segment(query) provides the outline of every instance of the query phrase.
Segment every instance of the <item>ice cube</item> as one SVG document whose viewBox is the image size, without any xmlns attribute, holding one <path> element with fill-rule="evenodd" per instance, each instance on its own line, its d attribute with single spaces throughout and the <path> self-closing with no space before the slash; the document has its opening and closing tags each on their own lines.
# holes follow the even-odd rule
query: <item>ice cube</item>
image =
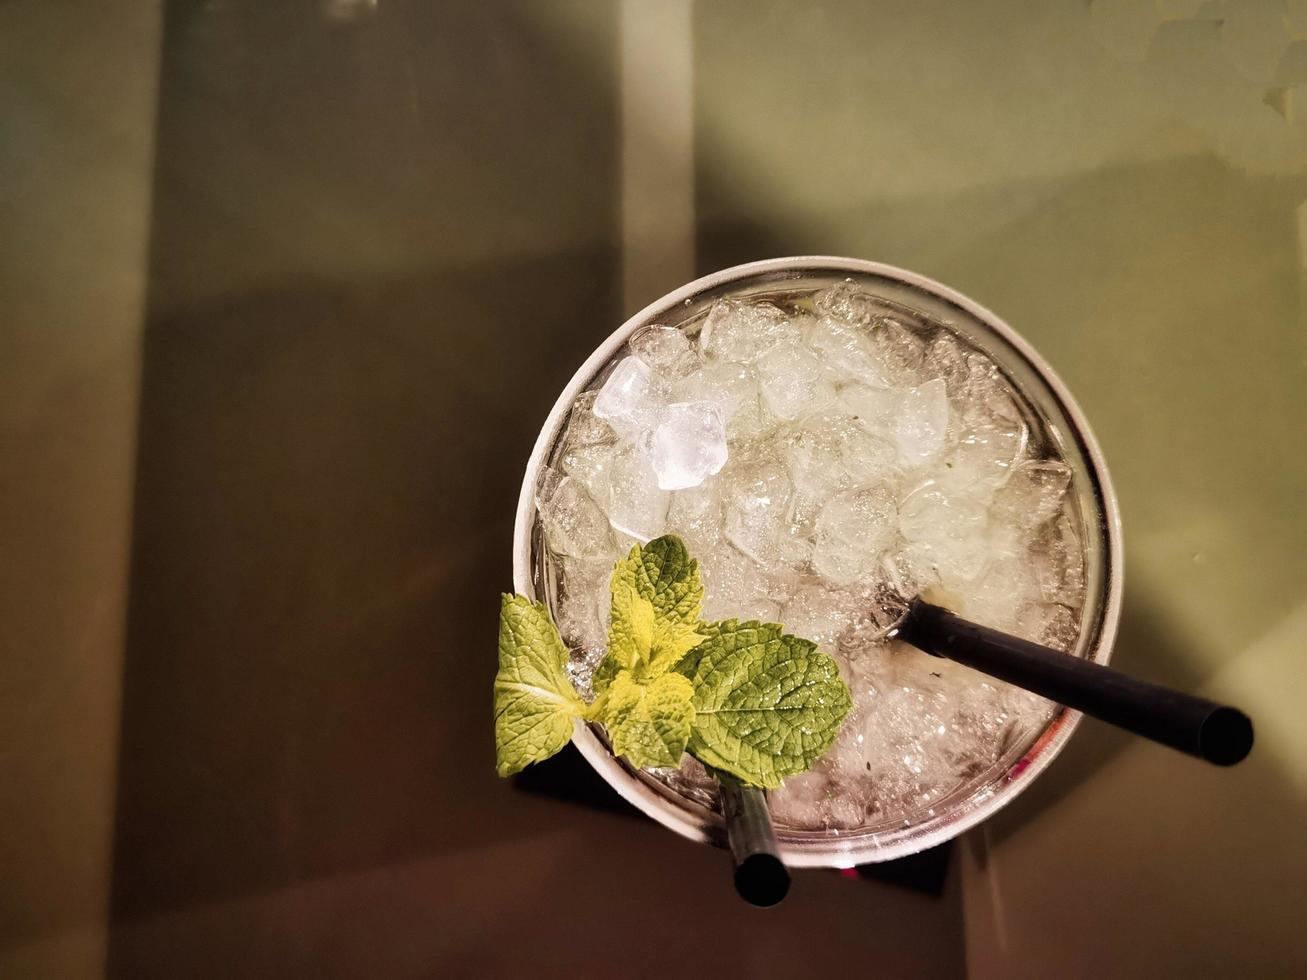
<svg viewBox="0 0 1307 980">
<path fill-rule="evenodd" d="M 932 564 L 939 577 L 940 584 L 946 590 L 961 590 L 968 587 L 985 573 L 993 557 L 988 539 L 978 534 L 943 543 L 926 543 Z"/>
<path fill-rule="evenodd" d="M 821 510 L 829 499 L 842 490 L 847 488 L 842 482 L 823 479 L 821 473 L 799 474 L 794 480 L 794 492 L 791 505 L 790 518 L 795 530 L 807 533 L 812 529 Z"/>
<path fill-rule="evenodd" d="M 922 377 L 929 380 L 939 379 L 945 382 L 950 396 L 960 399 L 964 393 L 969 374 L 969 366 L 966 352 L 958 341 L 949 334 L 940 333 L 927 345 L 921 370 Z"/>
<path fill-rule="evenodd" d="M 1012 741 L 1020 722 L 1011 713 L 1007 686 L 995 681 L 973 680 L 970 684 L 953 687 L 954 704 L 938 747 L 940 755 L 938 768 L 943 772 L 952 772 L 959 779 L 974 778 L 998 761 Z"/>
<path fill-rule="evenodd" d="M 928 818 L 930 805 L 955 785 L 949 766 L 943 764 L 942 744 L 948 736 L 953 704 L 947 691 L 940 685 L 914 682 L 912 667 L 899 666 L 895 683 L 883 683 L 867 688 L 860 728 L 870 819 L 883 825 L 892 825 L 910 814 Z M 895 660 L 922 658 L 920 653 L 911 651 L 894 653 Z"/>
<path fill-rule="evenodd" d="M 679 490 L 699 486 L 710 476 L 719 472 L 726 462 L 728 453 L 725 429 L 719 408 L 711 402 L 678 402 L 668 406 L 661 412 L 652 440 L 651 459 L 659 488 L 666 490 Z"/>
<path fill-rule="evenodd" d="M 629 446 L 615 456 L 610 466 L 607 508 L 608 519 L 613 528 L 643 543 L 663 534 L 671 494 L 660 488 L 649 456 L 639 446 Z"/>
<path fill-rule="evenodd" d="M 906 386 L 915 384 L 920 380 L 925 353 L 924 343 L 921 337 L 898 317 L 885 316 L 874 319 L 869 337 L 874 358 L 878 366 L 879 373 L 886 387 Z"/>
<path fill-rule="evenodd" d="M 896 536 L 896 518 L 894 502 L 889 491 L 884 486 L 844 492 L 834 497 L 824 506 L 816 522 L 815 542 L 812 558 L 814 569 L 830 582 L 842 585 L 868 580 L 875 572 L 886 550 Z"/>
<path fill-rule="evenodd" d="M 782 611 L 782 620 L 788 633 L 813 641 L 824 651 L 832 653 L 836 650 L 841 636 L 852 625 L 853 617 L 847 593 L 830 589 L 818 582 L 804 586 L 795 592 Z"/>
<path fill-rule="evenodd" d="M 558 469 L 548 466 L 543 466 L 538 476 L 534 496 L 538 509 L 540 502 L 549 500 L 560 486 L 567 474 Z"/>
<path fill-rule="evenodd" d="M 916 592 L 928 598 L 935 594 L 941 584 L 939 570 L 936 564 L 934 551 L 929 544 L 904 542 L 887 560 L 903 580 L 912 583 L 916 586 Z M 930 601 L 940 601 L 938 597 Z"/>
<path fill-rule="evenodd" d="M 1084 572 L 1084 550 L 1072 516 L 1063 512 L 1043 534 L 1032 552 L 1034 571 L 1038 581 L 1040 594 L 1046 600 L 1076 606 L 1082 601 L 1085 587 Z"/>
<path fill-rule="evenodd" d="M 1077 528 L 1069 514 L 1064 513 L 1055 523 L 1056 549 L 1063 557 L 1063 585 L 1062 602 L 1078 605 L 1083 595 L 1085 587 L 1085 554 L 1083 542 Z"/>
<path fill-rule="evenodd" d="M 699 486 L 678 491 L 672 494 L 666 525 L 666 531 L 680 536 L 693 556 L 717 546 L 721 542 L 722 530 L 722 509 L 716 479 Z"/>
<path fill-rule="evenodd" d="M 813 527 L 800 525 L 789 519 L 779 532 L 761 551 L 760 565 L 773 577 L 774 582 L 784 581 L 786 576 L 794 570 L 804 567 L 810 562 L 814 545 Z"/>
<path fill-rule="evenodd" d="M 908 663 L 898 663 L 892 683 L 880 685 L 867 700 L 868 707 L 864 719 L 865 744 L 877 750 L 874 754 L 881 764 L 896 769 L 904 767 L 899 776 L 906 776 L 917 792 L 927 790 L 933 775 L 930 771 L 929 758 L 946 732 L 952 706 L 948 690 L 928 673 L 939 663 L 916 650 L 895 654 L 897 660 L 919 660 L 925 656 L 924 671 Z"/>
<path fill-rule="evenodd" d="M 987 536 L 987 513 L 984 503 L 969 494 L 929 481 L 904 498 L 899 507 L 900 530 L 910 545 L 903 555 L 912 574 L 923 588 L 937 582 L 946 590 L 962 589 L 982 575 L 992 555 L 992 547 Z"/>
<path fill-rule="evenodd" d="M 837 794 L 825 773 L 810 771 L 785 780 L 780 787 L 768 794 L 768 805 L 775 823 L 779 826 L 806 830 L 825 826 L 827 822 L 828 801 Z"/>
<path fill-rule="evenodd" d="M 902 644 L 883 643 L 873 646 L 867 646 L 850 652 L 840 651 L 846 666 L 845 674 L 856 702 L 865 714 L 865 705 L 869 699 L 898 684 L 896 664 L 899 659 L 894 649 Z"/>
<path fill-rule="evenodd" d="M 1024 458 L 1027 449 L 1029 432 L 1023 421 L 1017 420 L 1003 420 L 991 417 L 962 430 L 957 444 L 947 456 L 944 471 L 939 476 L 941 482 L 951 486 L 968 488 L 975 492 L 990 493 L 1008 480 L 1014 466 Z"/>
<path fill-rule="evenodd" d="M 999 630 L 1012 631 L 1018 627 L 1020 609 L 1026 604 L 1039 598 L 1039 587 L 1031 563 L 1018 559 L 993 559 L 984 574 L 968 592 L 960 614 L 979 623 Z"/>
<path fill-rule="evenodd" d="M 607 500 L 609 491 L 609 475 L 612 459 L 621 449 L 614 443 L 574 446 L 567 448 L 560 461 L 561 468 L 565 474 L 578 481 L 596 502 Z"/>
<path fill-rule="evenodd" d="M 1016 611 L 1017 634 L 1032 641 L 1069 653 L 1074 647 L 1079 631 L 1079 615 L 1068 606 L 1057 603 L 1033 602 L 1024 604 Z"/>
<path fill-rule="evenodd" d="M 582 447 L 612 442 L 616 437 L 616 433 L 608 423 L 594 414 L 594 406 L 598 395 L 598 391 L 586 391 L 578 395 L 569 414 L 563 444 L 568 447 Z"/>
<path fill-rule="evenodd" d="M 710 362 L 672 388 L 673 397 L 679 401 L 706 401 L 716 405 L 726 426 L 728 440 L 753 438 L 770 428 L 772 423 L 765 418 L 760 403 L 756 375 L 751 367 L 727 362 Z"/>
<path fill-rule="evenodd" d="M 872 572 L 868 584 L 859 583 L 846 588 L 834 589 L 820 582 L 807 582 L 798 589 L 784 608 L 783 621 L 790 632 L 814 641 L 825 651 L 853 658 L 876 655 L 884 644 L 887 631 L 898 624 L 906 612 L 906 600 L 895 593 L 880 576 L 881 569 Z"/>
<path fill-rule="evenodd" d="M 884 304 L 873 295 L 860 289 L 850 280 L 843 280 L 814 295 L 813 306 L 818 315 L 833 321 L 856 327 L 866 327 L 876 315 L 885 309 Z"/>
<path fill-rule="evenodd" d="M 944 380 L 936 379 L 910 389 L 904 395 L 895 423 L 894 432 L 900 458 L 907 467 L 920 465 L 936 457 L 944 447 L 949 421 L 949 407 Z"/>
<path fill-rule="evenodd" d="M 609 560 L 597 561 L 564 557 L 560 559 L 560 586 L 557 611 L 557 622 L 562 638 L 571 651 L 571 659 L 576 668 L 575 674 L 590 675 L 606 651 L 610 597 L 609 584 L 613 566 Z"/>
<path fill-rule="evenodd" d="M 898 507 L 899 528 L 905 539 L 911 542 L 922 542 L 946 548 L 950 544 L 980 532 L 986 526 L 987 516 L 985 507 L 973 497 L 963 492 L 952 491 L 932 481 L 928 481 L 903 498 Z"/>
<path fill-rule="evenodd" d="M 886 482 L 898 473 L 896 450 L 893 445 L 861 428 L 851 417 L 835 413 L 820 413 L 803 419 L 780 441 L 781 453 L 797 487 L 822 487 L 831 492 L 863 485 Z"/>
<path fill-rule="evenodd" d="M 833 429 L 836 419 L 830 416 L 819 415 L 808 419 L 785 437 L 781 444 L 781 454 L 787 466 L 795 491 L 793 502 L 792 517 L 797 524 L 804 526 L 811 524 L 826 501 L 837 492 L 850 488 L 848 476 L 840 455 L 839 441 Z"/>
<path fill-rule="evenodd" d="M 862 428 L 850 419 L 846 422 L 835 423 L 834 430 L 837 438 L 842 465 L 852 485 L 868 485 L 895 481 L 900 473 L 898 457 L 893 443 Z"/>
<path fill-rule="evenodd" d="M 649 366 L 652 372 L 660 381 L 667 382 L 683 377 L 698 367 L 699 361 L 692 343 L 682 330 L 672 327 L 653 325 L 639 329 L 628 341 L 632 353 Z"/>
<path fill-rule="evenodd" d="M 599 391 L 594 403 L 594 414 L 609 423 L 621 436 L 630 437 L 651 427 L 658 404 L 651 384 L 652 374 L 650 367 L 639 357 L 629 356 L 618 363 Z"/>
<path fill-rule="evenodd" d="M 839 469 L 838 440 L 833 429 L 841 421 L 838 415 L 822 413 L 806 417 L 780 439 L 780 453 L 794 477 L 819 471 L 823 473 Z"/>
<path fill-rule="evenodd" d="M 1008 427 L 1011 423 L 1022 421 L 1022 415 L 1015 398 L 1013 389 L 996 365 L 989 358 L 977 353 L 966 355 L 967 376 L 958 396 L 959 403 L 965 406 L 963 414 L 967 423 L 974 427 Z"/>
<path fill-rule="evenodd" d="M 956 548 L 943 553 L 930 545 L 919 543 L 907 545 L 898 557 L 902 566 L 919 585 L 918 593 L 927 601 L 956 610 L 962 608 L 965 596 L 977 582 L 981 581 L 992 557 L 985 549 L 982 539 L 969 539 Z"/>
<path fill-rule="evenodd" d="M 841 735 L 828 753 L 827 774 L 838 790 L 827 795 L 822 808 L 821 825 L 824 829 L 836 831 L 859 829 L 866 823 L 868 801 L 865 795 L 859 792 L 851 780 L 856 779 L 860 782 L 865 773 L 855 773 L 852 762 L 845 762 L 854 758 L 845 746 L 851 746 L 859 768 L 865 765 L 865 757 L 860 746 L 856 744 L 856 735 L 845 736 Z"/>
<path fill-rule="evenodd" d="M 788 514 L 793 488 L 785 467 L 778 461 L 769 457 L 742 461 L 741 465 L 723 472 L 724 532 L 727 539 L 741 551 L 764 566 L 773 567 L 795 558 L 794 553 L 786 554 L 787 548 L 791 543 Z"/>
<path fill-rule="evenodd" d="M 1038 695 L 1010 685 L 1003 685 L 1000 689 L 1004 697 L 1009 723 L 1008 731 L 1000 741 L 999 752 L 995 754 L 996 759 L 1014 746 L 1038 733 L 1052 718 L 1057 709 L 1057 705 Z"/>
<path fill-rule="evenodd" d="M 814 411 L 834 398 L 834 386 L 824 377 L 822 363 L 812 352 L 793 341 L 785 341 L 774 346 L 757 361 L 757 373 L 763 404 L 774 415 L 783 419 L 797 419 L 802 413 Z"/>
<path fill-rule="evenodd" d="M 988 537 L 992 554 L 997 558 L 1005 558 L 1020 557 L 1026 554 L 1031 544 L 1031 534 L 1019 525 L 1007 524 L 995 519 L 991 513 L 988 529 Z"/>
<path fill-rule="evenodd" d="M 750 442 L 770 437 L 783 422 L 764 407 L 760 397 L 733 416 L 727 427 L 728 442 Z"/>
<path fill-rule="evenodd" d="M 629 557 L 633 549 L 646 542 L 623 531 L 613 529 L 613 536 L 615 544 L 613 563 L 620 559 Z"/>
<path fill-rule="evenodd" d="M 696 556 L 700 564 L 700 573 L 704 588 L 703 618 L 710 621 L 730 618 L 768 622 L 779 622 L 779 605 L 771 599 L 769 581 L 755 562 L 729 545 L 724 544 Z"/>
<path fill-rule="evenodd" d="M 613 545 L 608 523 L 602 512 L 578 481 L 547 469 L 537 493 L 536 504 L 549 546 L 556 554 L 578 558 L 600 559 L 610 556 Z"/>
<path fill-rule="evenodd" d="M 885 388 L 886 382 L 868 337 L 860 329 L 838 320 L 821 317 L 810 321 L 804 332 L 804 343 L 820 360 L 828 376 L 851 382 Z"/>
<path fill-rule="evenodd" d="M 905 393 L 901 390 L 877 387 L 858 383 L 849 383 L 840 389 L 839 399 L 842 409 L 870 432 L 892 439 Z"/>
<path fill-rule="evenodd" d="M 786 312 L 772 303 L 722 299 L 714 303 L 707 316 L 699 336 L 699 346 L 704 355 L 711 359 L 745 364 L 753 362 L 782 341 L 797 342 L 797 330 Z"/>
<path fill-rule="evenodd" d="M 997 523 L 1024 528 L 1034 528 L 1055 516 L 1060 511 L 1063 499 L 1071 481 L 1071 469 L 1063 463 L 1055 460 L 1025 461 L 1014 467 L 1007 483 L 995 493 L 991 509 L 992 519 Z"/>
</svg>

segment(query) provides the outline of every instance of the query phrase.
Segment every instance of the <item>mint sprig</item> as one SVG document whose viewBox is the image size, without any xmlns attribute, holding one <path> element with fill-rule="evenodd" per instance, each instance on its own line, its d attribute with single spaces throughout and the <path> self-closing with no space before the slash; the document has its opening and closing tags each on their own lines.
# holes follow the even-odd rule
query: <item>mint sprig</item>
<svg viewBox="0 0 1307 980">
<path fill-rule="evenodd" d="M 696 563 L 678 537 L 666 536 L 634 548 L 613 570 L 608 652 L 592 678 L 596 699 L 586 706 L 566 676 L 567 650 L 543 606 L 519 596 L 505 596 L 501 607 L 500 668 L 495 681 L 497 769 L 504 776 L 557 753 L 569 739 L 575 718 L 604 724 L 613 752 L 637 767 L 675 767 L 686 750 L 724 778 L 771 789 L 787 777 L 806 770 L 830 747 L 853 703 L 834 661 L 809 641 L 785 633 L 779 625 L 729 620 L 707 624 L 699 618 L 704 594 Z"/>
</svg>

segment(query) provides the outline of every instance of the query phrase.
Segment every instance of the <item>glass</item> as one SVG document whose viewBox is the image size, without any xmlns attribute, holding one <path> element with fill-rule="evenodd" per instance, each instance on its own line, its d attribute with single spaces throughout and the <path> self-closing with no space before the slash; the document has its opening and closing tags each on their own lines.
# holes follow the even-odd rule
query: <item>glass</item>
<svg viewBox="0 0 1307 980">
<path fill-rule="evenodd" d="M 675 290 L 636 314 L 605 340 L 573 376 L 545 422 L 528 464 L 518 508 L 514 545 L 514 584 L 517 591 L 555 606 L 555 577 L 547 558 L 533 500 L 541 466 L 552 461 L 571 406 L 579 393 L 595 387 L 620 356 L 631 334 L 648 323 L 681 326 L 697 321 L 720 296 L 762 296 L 815 291 L 847 278 L 890 304 L 946 326 L 987 353 L 1008 378 L 1039 425 L 1031 427 L 1052 442 L 1073 473 L 1072 487 L 1085 558 L 1086 587 L 1075 654 L 1106 664 L 1118 623 L 1122 584 L 1119 518 L 1106 467 L 1088 425 L 1062 382 L 1032 348 L 998 317 L 955 291 L 913 273 L 880 264 L 847 258 L 797 257 L 750 263 L 712 274 Z M 950 839 L 990 815 L 1019 794 L 1058 753 L 1078 723 L 1079 713 L 1059 708 L 1042 731 L 1013 745 L 987 771 L 935 805 L 925 818 L 894 826 L 876 825 L 855 830 L 804 831 L 778 827 L 778 838 L 786 862 L 796 866 L 846 866 L 900 857 Z M 573 742 L 596 770 L 625 798 L 665 826 L 693 840 L 722 844 L 725 832 L 720 813 L 679 794 L 656 779 L 612 756 L 595 730 L 578 722 Z"/>
</svg>

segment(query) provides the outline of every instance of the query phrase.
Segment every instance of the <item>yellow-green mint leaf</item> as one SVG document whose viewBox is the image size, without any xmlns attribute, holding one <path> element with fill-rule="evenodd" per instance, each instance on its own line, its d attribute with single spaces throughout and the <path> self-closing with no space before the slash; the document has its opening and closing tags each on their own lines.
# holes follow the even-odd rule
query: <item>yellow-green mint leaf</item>
<svg viewBox="0 0 1307 980">
<path fill-rule="evenodd" d="M 638 594 L 632 582 L 626 580 L 618 581 L 615 575 L 613 582 L 608 654 L 606 659 L 612 660 L 618 669 L 628 670 L 650 662 L 655 632 L 655 611 L 651 602 Z"/>
<path fill-rule="evenodd" d="M 693 689 L 688 679 L 677 673 L 666 673 L 644 686 L 634 680 L 630 672 L 622 672 L 614 680 L 609 688 L 605 723 L 614 754 L 624 757 L 633 765 L 639 767 L 675 767 L 680 763 L 694 720 Z"/>
<path fill-rule="evenodd" d="M 557 753 L 571 738 L 574 718 L 582 715 L 586 709 L 566 674 L 567 650 L 545 607 L 518 595 L 502 596 L 499 632 L 499 668 L 494 681 L 496 771 L 505 777 Z"/>
<path fill-rule="evenodd" d="M 703 594 L 697 562 L 690 557 L 682 541 L 676 536 L 664 536 L 641 546 L 634 546 L 627 557 L 617 563 L 611 581 L 612 598 L 608 654 L 593 678 L 594 689 L 601 695 L 620 670 L 633 670 L 644 680 L 651 680 L 672 667 L 683 655 L 702 640 L 700 616 Z"/>
</svg>

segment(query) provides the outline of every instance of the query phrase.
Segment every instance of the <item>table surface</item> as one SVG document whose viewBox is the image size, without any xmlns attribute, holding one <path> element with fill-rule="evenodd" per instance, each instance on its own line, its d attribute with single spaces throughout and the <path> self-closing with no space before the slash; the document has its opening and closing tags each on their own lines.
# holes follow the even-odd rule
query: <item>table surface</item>
<svg viewBox="0 0 1307 980">
<path fill-rule="evenodd" d="M 764 0 L 485 3 L 472 0 L 180 0 L 72 6 L 15 0 L 0 5 L 0 374 L 0 970 L 6 977 L 667 975 L 688 969 L 785 977 L 862 967 L 890 977 L 1286 976 L 1307 971 L 1297 911 L 1307 873 L 1307 459 L 1306 455 L 1307 11 L 1295 3 L 915 2 L 782 4 Z M 764 918 L 733 900 L 723 857 L 632 816 L 518 789 L 494 777 L 488 707 L 497 592 L 509 587 L 511 523 L 520 473 L 541 419 L 578 362 L 630 311 L 695 275 L 754 258 L 819 252 L 883 260 L 946 282 L 1001 314 L 1054 364 L 1093 423 L 1121 498 L 1127 593 L 1115 664 L 1141 676 L 1240 704 L 1255 718 L 1259 744 L 1243 766 L 1219 771 L 1088 722 L 1027 794 L 958 843 L 942 895 L 832 873 L 802 873 L 787 904 Z"/>
</svg>

